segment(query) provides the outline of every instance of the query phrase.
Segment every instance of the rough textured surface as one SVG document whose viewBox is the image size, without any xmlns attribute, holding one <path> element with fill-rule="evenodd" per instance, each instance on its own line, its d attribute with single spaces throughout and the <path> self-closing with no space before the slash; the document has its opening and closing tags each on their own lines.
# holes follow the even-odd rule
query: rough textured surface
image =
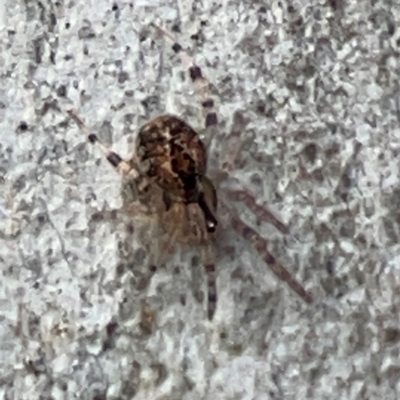
<svg viewBox="0 0 400 400">
<path fill-rule="evenodd" d="M 247 399 L 396 399 L 400 397 L 400 304 L 399 209 L 400 93 L 399 88 L 400 6 L 391 1 L 252 1 L 132 1 L 70 1 L 64 2 L 3 0 L 0 4 L 1 83 L 0 94 L 0 269 L 0 399 Z M 231 129 L 234 112 L 240 112 L 247 124 L 242 134 L 241 161 L 235 173 L 238 180 L 290 224 L 291 234 L 286 237 L 263 224 L 256 228 L 271 240 L 271 248 L 317 297 L 316 305 L 306 306 L 270 273 L 248 244 L 228 231 L 222 238 L 218 259 L 219 304 L 213 324 L 207 321 L 204 302 L 205 277 L 195 253 L 179 253 L 154 273 L 148 285 L 144 284 L 149 273 L 149 250 L 154 243 L 147 233 L 146 220 L 131 223 L 112 210 L 121 207 L 121 179 L 67 118 L 64 110 L 74 106 L 86 122 L 124 156 L 129 155 L 137 128 L 151 117 L 167 110 L 183 117 L 196 127 L 202 126 L 200 108 L 186 72 L 164 41 L 148 25 L 153 21 L 173 31 L 183 46 L 189 49 L 213 83 L 221 122 L 213 144 L 214 162 Z M 254 223 L 251 213 L 237 204 L 244 219 Z"/>
</svg>

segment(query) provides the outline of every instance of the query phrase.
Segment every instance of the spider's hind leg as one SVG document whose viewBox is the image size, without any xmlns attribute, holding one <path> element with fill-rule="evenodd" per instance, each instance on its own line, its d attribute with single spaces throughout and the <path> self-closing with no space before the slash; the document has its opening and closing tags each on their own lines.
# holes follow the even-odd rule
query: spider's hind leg
<svg viewBox="0 0 400 400">
<path fill-rule="evenodd" d="M 215 109 L 215 105 L 211 95 L 210 84 L 209 80 L 205 77 L 203 75 L 201 68 L 195 63 L 193 59 L 174 38 L 173 35 L 157 25 L 153 23 L 152 24 L 157 30 L 171 45 L 174 52 L 179 55 L 182 60 L 188 67 L 189 75 L 196 88 L 201 96 L 201 103 L 205 118 L 205 128 L 209 128 L 218 125 L 218 118 Z"/>
<path fill-rule="evenodd" d="M 118 172 L 124 176 L 129 179 L 136 180 L 139 175 L 138 169 L 134 167 L 128 162 L 122 159 L 117 153 L 113 151 L 101 142 L 98 137 L 95 133 L 91 133 L 80 117 L 77 114 L 75 110 L 69 110 L 68 114 L 76 123 L 82 132 L 84 132 L 91 144 L 95 144 L 101 149 L 106 158 L 109 162 Z"/>
</svg>

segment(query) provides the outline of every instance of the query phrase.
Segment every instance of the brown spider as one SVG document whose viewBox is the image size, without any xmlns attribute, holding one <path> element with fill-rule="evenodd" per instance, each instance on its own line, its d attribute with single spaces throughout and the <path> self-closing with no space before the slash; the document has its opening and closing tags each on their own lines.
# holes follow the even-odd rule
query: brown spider
<svg viewBox="0 0 400 400">
<path fill-rule="evenodd" d="M 180 118 L 170 115 L 160 115 L 142 126 L 137 135 L 135 156 L 129 160 L 124 160 L 116 153 L 101 143 L 96 134 L 90 132 L 74 111 L 70 109 L 69 115 L 87 135 L 90 142 L 99 146 L 112 166 L 123 175 L 136 195 L 136 200 L 129 204 L 127 211 L 133 216 L 144 213 L 156 218 L 164 236 L 163 245 L 164 252 L 171 252 L 177 244 L 199 247 L 207 276 L 208 290 L 208 319 L 212 319 L 216 308 L 217 298 L 214 245 L 218 223 L 217 214 L 217 195 L 214 183 L 229 176 L 229 168 L 226 163 L 222 169 L 212 172 L 207 170 L 207 150 L 196 131 Z M 257 204 L 254 197 L 246 191 L 221 188 L 219 192 L 218 207 L 220 212 L 229 216 L 233 229 L 251 243 L 276 276 L 287 283 L 307 303 L 313 302 L 313 297 L 268 250 L 268 242 L 242 220 L 239 216 L 228 204 L 227 200 L 242 201 L 255 213 L 259 220 L 268 221 L 283 233 L 289 232 L 287 226 L 281 222 L 267 209 Z M 215 127 L 218 123 L 217 115 L 214 109 L 214 101 L 210 98 L 210 82 L 203 76 L 201 70 L 170 34 L 157 26 L 153 25 L 172 45 L 173 51 L 181 56 L 182 60 L 188 64 L 190 78 L 200 91 L 205 117 L 205 128 Z M 212 181 L 207 175 L 215 175 Z"/>
</svg>

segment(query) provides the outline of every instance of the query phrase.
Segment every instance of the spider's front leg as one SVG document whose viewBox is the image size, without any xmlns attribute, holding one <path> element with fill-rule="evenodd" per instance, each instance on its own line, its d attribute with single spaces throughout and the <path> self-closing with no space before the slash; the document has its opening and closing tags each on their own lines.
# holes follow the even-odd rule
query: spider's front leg
<svg viewBox="0 0 400 400">
<path fill-rule="evenodd" d="M 290 288 L 294 291 L 306 302 L 310 304 L 314 301 L 313 295 L 308 291 L 304 287 L 291 273 L 288 269 L 275 258 L 268 250 L 268 241 L 265 239 L 252 228 L 242 221 L 242 220 L 235 211 L 221 203 L 221 208 L 230 215 L 232 227 L 233 227 L 235 231 L 245 239 L 251 242 L 256 251 L 259 253 L 262 258 L 268 265 L 272 271 L 278 278 L 287 283 Z"/>
<path fill-rule="evenodd" d="M 211 322 L 215 313 L 218 298 L 217 293 L 216 277 L 215 258 L 214 251 L 210 242 L 206 247 L 202 249 L 202 253 L 203 263 L 205 270 L 207 278 L 207 312 L 208 318 Z"/>
<path fill-rule="evenodd" d="M 242 202 L 256 215 L 258 223 L 262 222 L 266 222 L 271 224 L 277 228 L 281 232 L 285 234 L 289 233 L 289 227 L 281 221 L 266 207 L 257 204 L 255 196 L 250 193 L 246 190 L 224 189 L 224 193 L 228 199 L 239 202 L 238 201 Z"/>
<path fill-rule="evenodd" d="M 229 179 L 230 172 L 234 169 L 239 156 L 241 145 L 241 134 L 245 131 L 246 121 L 241 113 L 237 111 L 234 116 L 231 130 L 227 138 L 227 144 L 223 154 L 221 163 L 222 167 L 219 171 L 214 171 L 213 175 L 217 176 L 217 180 L 221 181 Z M 223 188 L 225 198 L 235 202 L 242 202 L 256 215 L 258 223 L 265 222 L 269 223 L 276 227 L 279 231 L 285 234 L 289 233 L 289 227 L 280 220 L 266 207 L 258 204 L 255 196 L 246 190 L 238 189 Z"/>
</svg>

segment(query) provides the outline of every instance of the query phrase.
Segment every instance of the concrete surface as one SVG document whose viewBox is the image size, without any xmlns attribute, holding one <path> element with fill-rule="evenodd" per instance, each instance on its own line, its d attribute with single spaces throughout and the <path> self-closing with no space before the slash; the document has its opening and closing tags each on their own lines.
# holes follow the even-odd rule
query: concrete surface
<svg viewBox="0 0 400 400">
<path fill-rule="evenodd" d="M 399 93 L 400 3 L 393 1 L 222 1 L 93 1 L 2 0 L 0 7 L 0 105 L 0 268 L 0 399 L 179 399 L 256 400 L 279 399 L 400 399 L 400 270 Z M 218 285 L 220 298 L 214 322 L 207 322 L 204 296 L 205 276 L 195 250 L 177 253 L 153 274 L 149 269 L 153 239 L 147 219 L 132 221 L 114 210 L 121 207 L 121 178 L 68 119 L 64 111 L 74 106 L 88 125 L 125 157 L 132 152 L 132 140 L 140 124 L 165 111 L 181 115 L 198 129 L 202 124 L 198 99 L 179 59 L 149 25 L 153 21 L 172 31 L 211 80 L 221 122 L 213 140 L 211 159 L 217 160 L 237 112 L 245 119 L 239 165 L 233 173 L 242 186 L 255 194 L 260 204 L 269 205 L 292 229 L 286 237 L 266 224 L 258 225 L 244 205 L 236 204 L 241 216 L 271 240 L 271 249 L 318 299 L 313 306 L 307 306 L 272 275 L 250 246 L 227 228 L 218 247 Z"/>
</svg>

